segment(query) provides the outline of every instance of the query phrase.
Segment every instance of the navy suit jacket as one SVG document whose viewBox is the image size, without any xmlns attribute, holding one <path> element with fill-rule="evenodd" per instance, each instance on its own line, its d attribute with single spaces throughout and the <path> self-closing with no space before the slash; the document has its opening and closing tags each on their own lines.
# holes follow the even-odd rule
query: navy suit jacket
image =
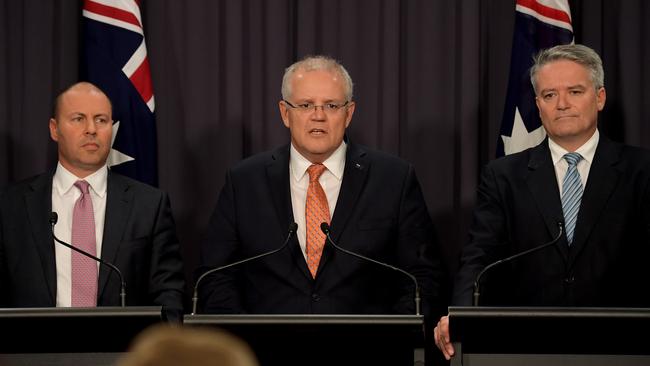
<svg viewBox="0 0 650 366">
<path fill-rule="evenodd" d="M 121 270 L 126 282 L 126 304 L 135 306 L 161 305 L 173 316 L 182 314 L 184 279 L 180 250 L 168 196 L 159 190 L 131 179 L 109 171 L 107 186 L 107 197 L 101 258 L 115 265 Z M 11 186 L 0 195 L 0 307 L 55 307 L 57 289 L 55 255 L 55 247 L 49 223 L 52 200 L 52 185 L 53 171 L 21 182 Z M 102 264 L 99 268 L 98 297 L 98 306 L 120 306 L 120 284 L 118 276 Z"/>
<path fill-rule="evenodd" d="M 601 135 L 583 194 L 572 245 L 568 247 L 565 234 L 556 245 L 528 255 L 485 274 L 481 305 L 562 306 L 650 306 L 650 294 L 647 290 L 650 273 L 648 262 L 650 250 L 650 153 L 646 150 L 614 143 Z M 486 265 L 499 259 L 548 242 L 559 233 L 557 222 L 563 220 L 559 189 L 547 139 L 538 146 L 494 161 L 487 165 L 482 175 L 469 242 L 463 250 L 460 271 L 455 282 L 453 303 L 460 305 L 471 305 L 473 283 L 477 275 Z"/>
<path fill-rule="evenodd" d="M 329 244 L 325 246 L 316 278 L 312 278 L 295 235 L 283 251 L 227 271 L 206 277 L 199 290 L 203 311 L 214 313 L 314 313 L 369 314 L 414 313 L 413 285 L 404 275 L 337 251 Z M 345 168 L 341 187 L 331 224 L 331 237 L 340 246 L 365 256 L 397 266 L 415 275 L 421 287 L 424 315 L 441 304 L 441 269 L 431 221 L 413 167 L 397 157 L 363 148 L 350 143 L 347 148 Z M 209 226 L 208 233 L 202 249 L 202 271 L 278 248 L 284 241 L 293 216 L 289 179 L 289 145 L 259 154 L 243 161 L 229 171 Z"/>
</svg>

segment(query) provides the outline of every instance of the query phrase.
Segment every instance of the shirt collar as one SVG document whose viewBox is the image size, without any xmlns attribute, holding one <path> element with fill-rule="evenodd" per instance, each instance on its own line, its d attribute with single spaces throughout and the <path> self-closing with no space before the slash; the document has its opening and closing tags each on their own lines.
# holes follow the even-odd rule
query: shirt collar
<svg viewBox="0 0 650 366">
<path fill-rule="evenodd" d="M 56 169 L 53 179 L 53 187 L 55 192 L 62 196 L 66 195 L 72 188 L 75 182 L 81 179 L 76 176 L 68 170 L 59 162 Z M 100 169 L 82 179 L 90 184 L 90 189 L 98 196 L 103 198 L 105 196 L 107 188 L 107 178 L 108 172 L 107 165 L 103 165 Z"/>
<path fill-rule="evenodd" d="M 330 157 L 323 162 L 323 164 L 334 177 L 340 181 L 342 178 L 345 165 L 345 159 L 347 147 L 346 143 L 342 141 L 340 146 L 334 151 Z M 291 143 L 290 154 L 290 165 L 291 171 L 295 180 L 299 181 L 307 174 L 307 170 L 313 163 L 299 153 L 297 149 Z"/>
<path fill-rule="evenodd" d="M 599 132 L 597 128 L 591 138 L 576 150 L 589 165 L 592 163 L 599 140 Z M 569 152 L 549 138 L 549 148 L 551 152 L 553 163 L 555 166 L 561 159 L 562 161 L 564 155 Z"/>
</svg>

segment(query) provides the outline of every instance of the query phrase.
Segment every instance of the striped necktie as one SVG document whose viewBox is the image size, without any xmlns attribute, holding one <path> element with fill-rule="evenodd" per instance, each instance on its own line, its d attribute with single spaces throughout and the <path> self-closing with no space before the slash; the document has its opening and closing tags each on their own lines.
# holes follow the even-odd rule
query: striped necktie
<svg viewBox="0 0 650 366">
<path fill-rule="evenodd" d="M 571 245 L 572 243 L 582 196 L 583 194 L 583 188 L 580 175 L 577 169 L 577 165 L 582 158 L 581 154 L 574 152 L 564 154 L 563 158 L 567 161 L 568 165 L 567 172 L 563 181 L 562 190 L 562 206 L 565 222 L 566 233 L 568 245 Z"/>
</svg>

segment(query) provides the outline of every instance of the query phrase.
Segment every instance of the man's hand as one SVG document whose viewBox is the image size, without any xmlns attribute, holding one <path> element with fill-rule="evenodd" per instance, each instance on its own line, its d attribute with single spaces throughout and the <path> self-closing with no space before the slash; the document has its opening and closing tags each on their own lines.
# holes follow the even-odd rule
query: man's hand
<svg viewBox="0 0 650 366">
<path fill-rule="evenodd" d="M 454 356 L 455 352 L 450 340 L 449 329 L 449 320 L 448 316 L 442 316 L 437 325 L 434 329 L 434 338 L 436 346 L 440 349 L 447 361 L 449 360 Z"/>
</svg>

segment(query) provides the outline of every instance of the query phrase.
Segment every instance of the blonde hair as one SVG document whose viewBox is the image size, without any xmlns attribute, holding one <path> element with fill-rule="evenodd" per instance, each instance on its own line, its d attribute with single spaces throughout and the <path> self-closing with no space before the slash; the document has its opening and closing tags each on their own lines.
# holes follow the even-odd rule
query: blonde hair
<svg viewBox="0 0 650 366">
<path fill-rule="evenodd" d="M 254 353 L 244 341 L 233 335 L 226 332 L 210 328 L 197 328 L 174 326 L 165 324 L 150 327 L 137 336 L 128 353 L 119 361 L 118 366 L 206 366 L 210 365 L 229 366 L 259 366 Z"/>
</svg>

